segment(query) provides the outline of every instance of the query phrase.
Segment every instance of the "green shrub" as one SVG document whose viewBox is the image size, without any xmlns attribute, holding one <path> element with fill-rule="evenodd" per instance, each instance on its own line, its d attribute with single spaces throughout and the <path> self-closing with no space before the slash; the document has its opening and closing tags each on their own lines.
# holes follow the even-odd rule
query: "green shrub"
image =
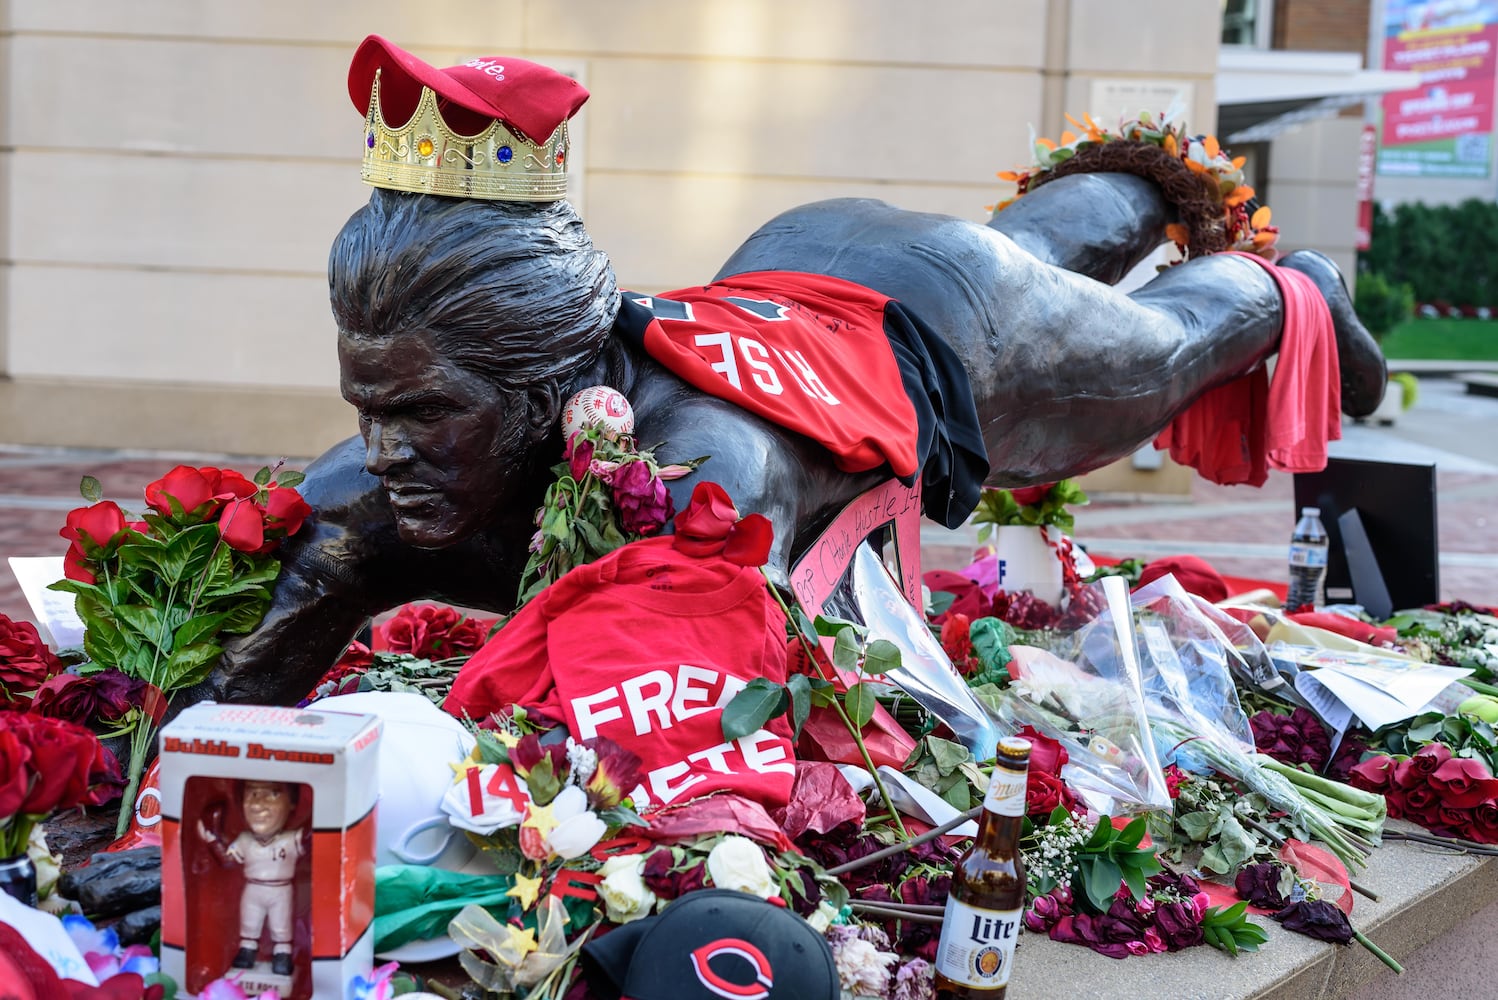
<svg viewBox="0 0 1498 1000">
<path fill-rule="evenodd" d="M 1414 304 L 1414 291 L 1408 283 L 1393 283 L 1377 272 L 1364 272 L 1357 275 L 1355 295 L 1355 310 L 1362 323 L 1376 339 L 1380 339 L 1392 329 L 1412 317 Z"/>
</svg>

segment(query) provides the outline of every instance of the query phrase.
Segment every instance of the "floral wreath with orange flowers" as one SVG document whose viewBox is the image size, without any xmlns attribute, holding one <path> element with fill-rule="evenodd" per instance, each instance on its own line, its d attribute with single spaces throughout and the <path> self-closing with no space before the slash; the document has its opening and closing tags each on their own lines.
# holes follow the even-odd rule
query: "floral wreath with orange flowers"
<svg viewBox="0 0 1498 1000">
<path fill-rule="evenodd" d="M 1177 118 L 1180 110 L 1175 106 L 1158 116 L 1145 112 L 1121 124 L 1116 134 L 1098 125 L 1088 113 L 1079 121 L 1067 114 L 1067 121 L 1079 131 L 1063 131 L 1059 142 L 1030 134 L 1035 163 L 1029 167 L 998 172 L 998 178 L 1018 184 L 1015 195 L 992 207 L 995 214 L 1044 183 L 1073 173 L 1120 172 L 1133 174 L 1156 182 L 1179 213 L 1179 220 L 1168 225 L 1165 232 L 1187 259 L 1227 250 L 1243 251 L 1274 260 L 1279 229 L 1270 224 L 1271 210 L 1255 201 L 1255 190 L 1246 184 L 1243 169 L 1247 158 L 1230 156 L 1214 136 L 1188 136 Z"/>
</svg>

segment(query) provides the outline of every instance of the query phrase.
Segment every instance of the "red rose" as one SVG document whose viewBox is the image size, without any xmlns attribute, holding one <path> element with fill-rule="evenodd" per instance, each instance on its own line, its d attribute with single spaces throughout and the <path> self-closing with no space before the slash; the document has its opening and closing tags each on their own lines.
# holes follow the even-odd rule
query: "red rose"
<svg viewBox="0 0 1498 1000">
<path fill-rule="evenodd" d="M 964 676 L 969 676 L 981 668 L 981 663 L 975 655 L 971 639 L 971 624 L 968 616 L 960 613 L 950 613 L 941 625 L 940 638 L 942 647 L 958 672 Z"/>
<path fill-rule="evenodd" d="M 1423 746 L 1409 759 L 1408 763 L 1413 770 L 1422 776 L 1429 776 L 1452 757 L 1452 751 L 1445 743 L 1433 742 Z"/>
<path fill-rule="evenodd" d="M 660 898 L 669 900 L 678 898 L 688 893 L 705 887 L 706 865 L 700 862 L 684 869 L 674 868 L 675 861 L 671 848 L 661 847 L 653 851 L 646 859 L 641 876 L 647 887 Z"/>
<path fill-rule="evenodd" d="M 273 487 L 268 492 L 264 508 L 268 527 L 283 532 L 287 536 L 294 535 L 301 527 L 306 518 L 312 514 L 312 508 L 294 488 L 286 487 Z"/>
<path fill-rule="evenodd" d="M 0 707 L 24 707 L 29 703 L 25 697 L 36 690 L 49 678 L 62 671 L 63 665 L 42 640 L 34 624 L 24 621 L 16 621 L 0 613 Z"/>
<path fill-rule="evenodd" d="M 30 765 L 31 752 L 29 746 L 21 741 L 12 729 L 0 725 L 0 822 L 20 813 L 21 804 L 25 800 L 32 773 Z"/>
<path fill-rule="evenodd" d="M 1033 817 L 1047 817 L 1054 809 L 1063 804 L 1066 797 L 1066 789 L 1060 778 L 1045 771 L 1032 769 L 1028 775 L 1026 791 L 1026 815 Z"/>
<path fill-rule="evenodd" d="M 192 513 L 212 501 L 218 491 L 219 469 L 199 469 L 184 465 L 179 465 L 145 488 L 145 498 L 148 505 L 164 516 L 171 516 L 173 512 L 168 498 L 175 499 L 184 513 Z"/>
<path fill-rule="evenodd" d="M 256 553 L 264 543 L 264 515 L 251 499 L 235 498 L 223 511 L 218 522 L 223 541 L 236 550 L 248 553 Z"/>
<path fill-rule="evenodd" d="M 700 482 L 694 489 L 689 507 L 676 516 L 674 547 L 685 554 L 698 558 L 721 554 L 724 559 L 742 566 L 761 566 L 767 561 L 773 540 L 773 529 L 769 520 L 758 514 L 752 514 L 740 520 L 736 508 L 721 486 L 712 482 Z"/>
<path fill-rule="evenodd" d="M 1349 783 L 1354 787 L 1375 792 L 1385 792 L 1391 787 L 1393 776 L 1397 763 L 1394 759 L 1388 756 L 1376 756 L 1360 762 L 1349 770 Z"/>
<path fill-rule="evenodd" d="M 720 485 L 712 482 L 700 482 L 694 488 L 689 506 L 675 517 L 675 547 L 689 555 L 710 555 L 720 551 L 728 531 L 738 519 L 738 512 L 732 501 Z"/>
<path fill-rule="evenodd" d="M 1388 818 L 1402 819 L 1407 817 L 1405 798 L 1406 791 L 1396 786 L 1392 786 L 1383 792 L 1386 800 Z"/>
<path fill-rule="evenodd" d="M 665 484 L 653 474 L 647 462 L 635 460 L 624 464 L 615 472 L 612 483 L 612 495 L 620 515 L 620 522 L 625 530 L 644 535 L 656 533 L 674 514 L 674 504 Z"/>
<path fill-rule="evenodd" d="M 127 523 L 121 508 L 112 501 L 104 500 L 89 506 L 74 509 L 67 515 L 65 526 L 58 534 L 78 545 L 81 536 L 85 535 L 98 546 L 107 546 L 115 535 L 127 529 Z"/>
<path fill-rule="evenodd" d="M 569 464 L 569 473 L 574 480 L 581 483 L 588 473 L 595 449 L 594 442 L 580 431 L 574 433 L 568 443 L 566 454 Z"/>
<path fill-rule="evenodd" d="M 63 719 L 85 725 L 97 722 L 115 722 L 139 704 L 145 685 L 143 681 L 131 678 L 112 667 L 98 673 L 85 676 L 64 673 L 54 676 L 39 688 L 32 706 L 32 711 L 44 716 Z"/>
<path fill-rule="evenodd" d="M 234 470 L 220 470 L 209 467 L 201 470 L 205 475 L 213 477 L 212 495 L 216 500 L 225 501 L 232 499 L 246 499 L 258 496 L 259 486 Z"/>
<path fill-rule="evenodd" d="M 1030 764 L 1030 772 L 1040 770 L 1058 777 L 1060 770 L 1069 760 L 1068 750 L 1057 741 L 1028 726 L 1024 726 L 1017 734 L 1031 743 Z"/>
<path fill-rule="evenodd" d="M 27 714 L 0 720 L 0 725 L 8 725 L 19 740 L 29 748 L 32 779 L 20 809 L 21 813 L 43 816 L 80 805 L 99 805 L 118 795 L 119 774 L 117 762 L 89 729 L 63 720 Z"/>
<path fill-rule="evenodd" d="M 1469 833 L 1471 839 L 1490 844 L 1498 843 L 1498 800 L 1489 800 L 1480 804 L 1473 810 Z"/>
<path fill-rule="evenodd" d="M 493 624 L 492 620 L 464 617 L 456 609 L 443 605 L 413 604 L 404 606 L 392 619 L 377 628 L 374 648 L 430 659 L 438 659 L 474 653 L 483 645 Z"/>
<path fill-rule="evenodd" d="M 69 547 L 64 557 L 64 575 L 66 579 L 88 584 L 96 583 L 96 577 L 93 572 L 88 569 L 85 556 L 75 545 Z"/>
<path fill-rule="evenodd" d="M 1035 505 L 1043 501 L 1055 484 L 1051 483 L 1042 485 L 1010 490 L 1010 493 L 1016 504 L 1022 507 Z"/>
<path fill-rule="evenodd" d="M 1484 764 L 1476 759 L 1453 757 L 1442 764 L 1431 773 L 1428 779 L 1429 785 L 1439 796 L 1444 807 L 1461 810 L 1470 809 L 1498 794 L 1498 782 Z"/>
</svg>

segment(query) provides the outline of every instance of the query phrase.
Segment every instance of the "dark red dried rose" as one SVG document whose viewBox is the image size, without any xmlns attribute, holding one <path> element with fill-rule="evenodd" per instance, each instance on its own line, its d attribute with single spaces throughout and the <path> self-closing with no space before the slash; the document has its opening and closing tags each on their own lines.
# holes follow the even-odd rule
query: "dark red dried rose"
<svg viewBox="0 0 1498 1000">
<path fill-rule="evenodd" d="M 1249 901 L 1252 905 L 1267 909 L 1281 909 L 1287 902 L 1286 892 L 1293 883 L 1293 875 L 1286 877 L 1289 870 L 1285 865 L 1270 862 L 1246 865 L 1235 875 L 1234 886 L 1239 896 Z"/>
<path fill-rule="evenodd" d="M 1353 932 L 1346 914 L 1333 903 L 1323 900 L 1304 900 L 1290 905 L 1274 915 L 1284 928 L 1325 942 L 1346 943 L 1352 939 Z"/>
</svg>

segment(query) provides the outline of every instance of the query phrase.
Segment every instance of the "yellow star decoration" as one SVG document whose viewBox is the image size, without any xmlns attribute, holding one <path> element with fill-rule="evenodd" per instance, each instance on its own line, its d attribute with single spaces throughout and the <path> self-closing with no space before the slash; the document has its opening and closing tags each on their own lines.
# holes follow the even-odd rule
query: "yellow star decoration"
<svg viewBox="0 0 1498 1000">
<path fill-rule="evenodd" d="M 542 806 L 533 801 L 528 804 L 521 826 L 534 828 L 542 838 L 546 837 L 559 825 L 554 813 L 554 804 Z"/>
<path fill-rule="evenodd" d="M 521 958 L 537 949 L 537 944 L 534 929 L 522 929 L 510 924 L 506 924 L 505 928 L 507 936 L 501 946 L 503 955 L 512 955 L 516 957 L 510 964 L 518 965 Z"/>
<path fill-rule="evenodd" d="M 523 910 L 529 910 L 537 900 L 543 879 L 539 877 L 531 878 L 517 872 L 514 876 L 514 886 L 507 892 L 508 896 L 516 898 L 520 903 Z"/>
<path fill-rule="evenodd" d="M 483 767 L 478 760 L 478 752 L 476 748 L 468 756 L 457 762 L 449 762 L 449 767 L 455 772 L 454 784 L 464 781 L 469 770 Z"/>
</svg>

